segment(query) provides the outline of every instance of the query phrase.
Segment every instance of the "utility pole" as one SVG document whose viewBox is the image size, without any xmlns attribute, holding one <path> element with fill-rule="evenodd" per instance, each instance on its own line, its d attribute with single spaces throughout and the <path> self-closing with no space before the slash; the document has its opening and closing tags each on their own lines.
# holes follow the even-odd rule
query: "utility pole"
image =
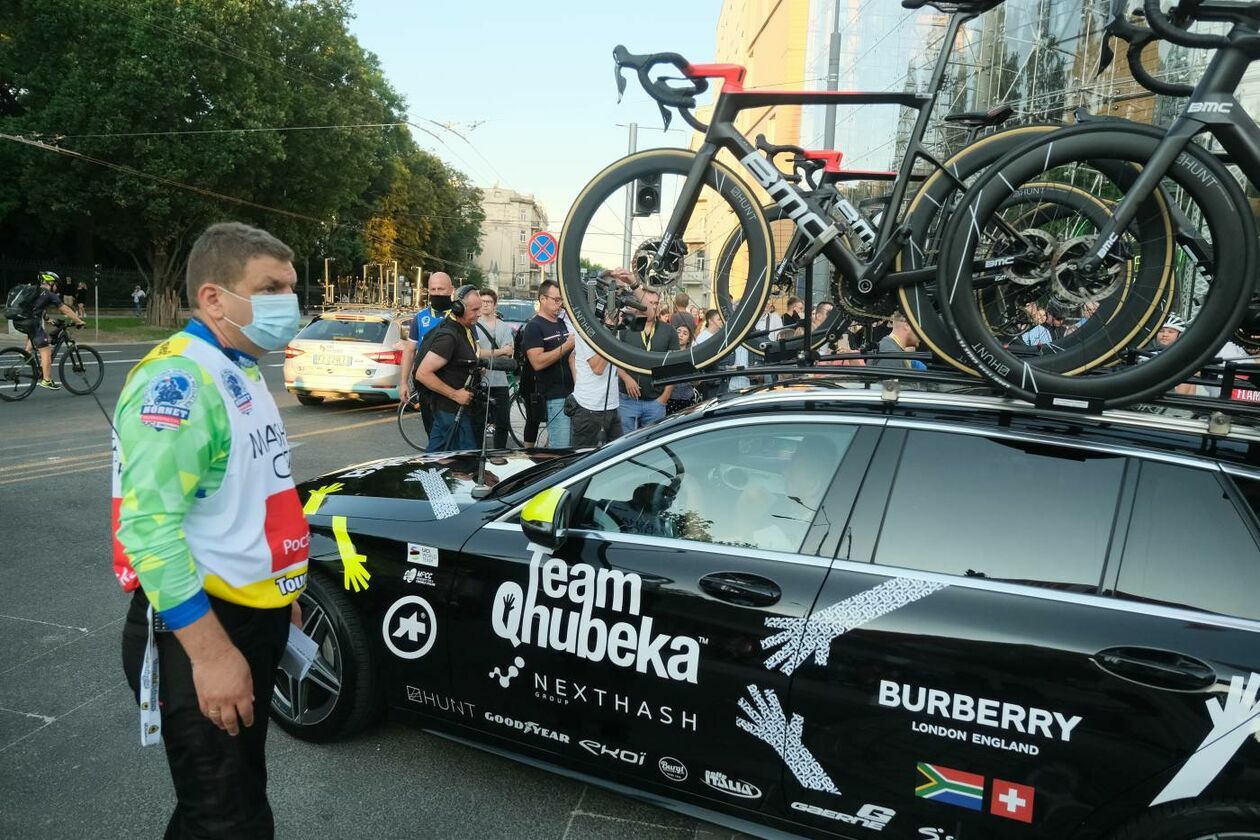
<svg viewBox="0 0 1260 840">
<path fill-rule="evenodd" d="M 630 182 L 625 186 L 626 194 L 625 205 L 623 255 L 622 267 L 630 267 L 631 259 L 631 246 L 633 210 L 634 182 Z M 636 150 L 638 124 L 633 122 L 628 125 L 629 133 L 628 154 L 633 154 Z"/>
<path fill-rule="evenodd" d="M 837 91 L 839 82 L 839 69 L 841 40 L 840 35 L 840 0 L 833 0 L 833 25 L 829 43 L 828 67 L 826 79 L 826 91 Z M 825 108 L 825 124 L 824 145 L 826 149 L 833 149 L 835 141 L 836 113 L 836 104 L 827 104 Z"/>
</svg>

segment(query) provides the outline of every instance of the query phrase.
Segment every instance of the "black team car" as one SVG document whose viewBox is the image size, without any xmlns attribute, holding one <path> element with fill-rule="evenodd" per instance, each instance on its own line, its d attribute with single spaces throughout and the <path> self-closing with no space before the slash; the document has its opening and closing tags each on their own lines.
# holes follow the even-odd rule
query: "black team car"
<svg viewBox="0 0 1260 840">
<path fill-rule="evenodd" d="M 383 706 L 440 735 L 759 836 L 889 837 L 940 840 L 983 838 L 1144 838 L 1150 840 L 1260 837 L 1260 430 L 1246 423 L 1136 412 L 1058 414 L 990 396 L 844 387 L 816 378 L 728 396 L 588 453 L 496 452 L 481 465 L 476 454 L 394 458 L 346 468 L 299 487 L 314 531 L 305 623 L 320 649 L 308 674 L 289 664 L 273 694 L 273 713 L 287 730 L 309 740 L 332 740 L 378 721 Z"/>
</svg>

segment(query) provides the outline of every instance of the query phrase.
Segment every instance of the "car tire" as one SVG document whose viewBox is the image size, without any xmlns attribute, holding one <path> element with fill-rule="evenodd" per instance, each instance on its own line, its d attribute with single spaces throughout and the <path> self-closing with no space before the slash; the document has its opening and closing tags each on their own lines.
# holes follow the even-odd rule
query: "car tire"
<svg viewBox="0 0 1260 840">
<path fill-rule="evenodd" d="M 306 406 L 316 406 L 322 404 L 325 398 L 318 396 L 314 396 L 306 394 L 297 394 L 296 397 L 300 404 Z"/>
<path fill-rule="evenodd" d="M 301 600 L 304 616 L 304 629 L 319 645 L 321 663 L 336 674 L 339 686 L 335 696 L 316 680 L 314 687 L 316 696 L 322 700 L 333 699 L 307 720 L 293 714 L 293 705 L 285 699 L 293 694 L 293 684 L 283 669 L 278 670 L 271 700 L 271 714 L 279 726 L 296 737 L 310 742 L 326 742 L 348 737 L 380 719 L 383 702 L 369 635 L 358 612 L 349 597 L 331 578 L 312 568 Z"/>
<path fill-rule="evenodd" d="M 1260 837 L 1260 804 L 1249 802 L 1196 802 L 1151 809 L 1110 836 L 1112 840 L 1204 840 L 1219 836 L 1224 840 L 1249 840 Z"/>
</svg>

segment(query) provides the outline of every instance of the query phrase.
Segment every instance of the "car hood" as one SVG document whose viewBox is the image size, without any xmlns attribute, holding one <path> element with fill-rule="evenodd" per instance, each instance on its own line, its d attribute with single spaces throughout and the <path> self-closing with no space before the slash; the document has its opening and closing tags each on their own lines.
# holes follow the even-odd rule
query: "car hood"
<svg viewBox="0 0 1260 840">
<path fill-rule="evenodd" d="M 443 453 L 387 458 L 344 467 L 298 485 L 298 492 L 308 516 L 349 516 L 360 518 L 430 521 L 451 517 L 481 501 L 473 498 L 472 491 L 477 482 L 479 456 L 475 453 Z M 484 483 L 492 489 L 501 481 L 531 468 L 553 461 L 564 452 L 532 451 L 495 452 L 487 454 Z"/>
</svg>

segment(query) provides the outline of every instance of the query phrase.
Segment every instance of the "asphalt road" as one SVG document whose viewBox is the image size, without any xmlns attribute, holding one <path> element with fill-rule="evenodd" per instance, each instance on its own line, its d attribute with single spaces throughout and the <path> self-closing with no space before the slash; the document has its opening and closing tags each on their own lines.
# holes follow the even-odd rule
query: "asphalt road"
<svg viewBox="0 0 1260 840">
<path fill-rule="evenodd" d="M 0 835 L 24 840 L 160 836 L 175 802 L 162 749 L 138 746 L 138 715 L 122 676 L 118 641 L 127 600 L 112 576 L 109 525 L 109 433 L 105 419 L 93 398 L 38 390 L 22 403 L 0 403 L 0 637 Z M 293 739 L 276 726 L 269 731 L 270 794 L 280 838 L 640 838 L 729 838 L 730 832 L 407 728 L 387 721 L 351 740 L 318 746 Z M 295 478 L 299 481 L 347 464 L 410 452 L 394 424 L 393 407 L 343 403 L 304 408 L 281 388 L 280 356 L 274 353 L 262 362 L 288 430 Z M 127 371 L 150 345 L 100 345 L 108 373 L 97 395 L 111 414 Z"/>
</svg>

